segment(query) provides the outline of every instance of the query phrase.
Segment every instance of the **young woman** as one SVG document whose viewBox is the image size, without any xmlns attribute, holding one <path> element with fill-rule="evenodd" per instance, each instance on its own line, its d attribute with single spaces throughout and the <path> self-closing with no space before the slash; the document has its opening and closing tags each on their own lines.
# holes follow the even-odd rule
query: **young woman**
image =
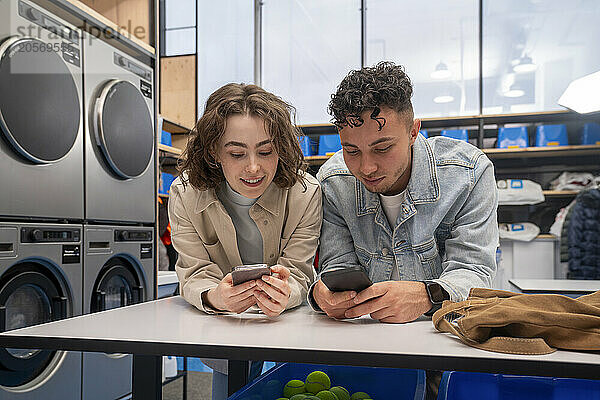
<svg viewBox="0 0 600 400">
<path fill-rule="evenodd" d="M 292 107 L 276 96 L 254 85 L 228 84 L 215 91 L 208 99 L 204 113 L 196 125 L 183 156 L 184 161 L 179 167 L 181 174 L 170 188 L 169 213 L 173 244 L 179 255 L 176 266 L 182 297 L 199 309 L 210 314 L 241 313 L 254 306 L 271 318 L 302 303 L 314 278 L 312 263 L 317 248 L 322 218 L 321 191 L 317 180 L 305 172 L 306 168 L 297 138 L 299 131 L 291 122 Z M 264 263 L 270 266 L 273 274 L 233 286 L 231 271 L 237 265 Z M 213 363 L 213 399 L 226 398 L 226 380 L 217 372 L 226 373 L 226 362 Z"/>
</svg>

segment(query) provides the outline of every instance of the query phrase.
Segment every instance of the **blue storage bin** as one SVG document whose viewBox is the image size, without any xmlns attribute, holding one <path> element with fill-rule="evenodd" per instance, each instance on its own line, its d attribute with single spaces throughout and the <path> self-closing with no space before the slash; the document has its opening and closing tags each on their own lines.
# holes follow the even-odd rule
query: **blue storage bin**
<svg viewBox="0 0 600 400">
<path fill-rule="evenodd" d="M 497 148 L 524 148 L 529 146 L 529 142 L 528 137 L 527 128 L 523 126 L 524 127 L 512 127 L 508 128 L 504 127 L 500 128 L 498 133 Z"/>
<path fill-rule="evenodd" d="M 316 370 L 324 371 L 330 378 L 332 386 L 344 386 L 351 394 L 360 391 L 368 393 L 375 399 L 421 400 L 425 399 L 425 372 L 421 370 L 399 369 L 380 368 L 307 364 L 285 363 L 275 367 L 241 389 L 228 399 L 233 400 L 245 400 L 255 399 L 274 400 L 283 396 L 283 386 L 291 379 L 305 380 L 308 374 Z"/>
<path fill-rule="evenodd" d="M 536 132 L 536 147 L 551 146 L 564 146 L 568 145 L 567 129 L 565 124 L 559 124 L 557 125 L 541 125 L 537 127 Z"/>
<path fill-rule="evenodd" d="M 171 133 L 163 130 L 161 133 L 161 143 L 166 145 L 171 146 L 172 144 L 172 138 Z"/>
<path fill-rule="evenodd" d="M 339 134 L 331 134 L 329 135 L 320 135 L 319 140 L 318 151 L 318 155 L 331 155 L 341 149 L 341 142 Z"/>
<path fill-rule="evenodd" d="M 586 123 L 582 129 L 581 142 L 582 145 L 600 145 L 600 124 L 596 123 Z"/>
<path fill-rule="evenodd" d="M 426 138 L 428 138 L 428 131 L 426 130 L 420 130 L 419 133 L 420 133 Z"/>
<path fill-rule="evenodd" d="M 440 384 L 437 400 L 465 400 L 472 399 L 503 400 L 600 400 L 600 381 L 577 379 L 521 376 L 480 373 L 473 373 L 453 371 L 445 371 Z"/>
<path fill-rule="evenodd" d="M 161 194 L 165 194 L 165 195 L 169 193 L 169 190 L 172 183 L 175 178 L 173 175 L 168 173 L 162 172 L 161 175 L 161 180 L 159 188 L 159 193 Z"/>
<path fill-rule="evenodd" d="M 307 136 L 300 136 L 299 139 L 300 147 L 304 156 L 311 156 L 316 154 L 316 143 L 314 140 Z"/>
<path fill-rule="evenodd" d="M 456 129 L 454 130 L 442 130 L 441 135 L 442 136 L 449 137 L 451 138 L 468 142 L 468 131 L 465 129 Z"/>
</svg>

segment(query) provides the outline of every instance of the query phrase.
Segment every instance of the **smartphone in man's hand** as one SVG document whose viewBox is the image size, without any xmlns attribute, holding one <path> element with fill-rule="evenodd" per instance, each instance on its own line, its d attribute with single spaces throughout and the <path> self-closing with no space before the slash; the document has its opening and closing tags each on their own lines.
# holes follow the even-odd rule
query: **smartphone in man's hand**
<svg viewBox="0 0 600 400">
<path fill-rule="evenodd" d="M 327 286 L 329 290 L 334 292 L 347 291 L 354 291 L 358 293 L 372 285 L 372 282 L 362 267 L 357 266 L 355 267 L 339 267 L 328 269 L 321 274 L 321 281 Z"/>
</svg>

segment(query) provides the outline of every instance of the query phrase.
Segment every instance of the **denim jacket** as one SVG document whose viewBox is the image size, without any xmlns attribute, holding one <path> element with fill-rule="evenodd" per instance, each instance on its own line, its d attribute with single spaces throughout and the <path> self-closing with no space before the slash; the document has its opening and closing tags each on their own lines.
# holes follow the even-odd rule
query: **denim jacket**
<svg viewBox="0 0 600 400">
<path fill-rule="evenodd" d="M 497 219 L 497 192 L 493 165 L 481 150 L 467 143 L 443 137 L 426 139 L 419 135 L 413 146 L 412 172 L 400 213 L 394 227 L 390 226 L 380 203 L 379 195 L 368 191 L 350 172 L 344 163 L 342 151 L 338 152 L 321 167 L 317 175 L 322 187 L 324 220 L 322 225 L 319 254 L 320 273 L 329 268 L 362 265 L 374 283 L 389 280 L 396 262 L 401 280 L 435 280 L 448 292 L 452 301 L 463 301 L 472 287 L 490 287 L 496 272 L 495 252 L 499 243 Z"/>
</svg>

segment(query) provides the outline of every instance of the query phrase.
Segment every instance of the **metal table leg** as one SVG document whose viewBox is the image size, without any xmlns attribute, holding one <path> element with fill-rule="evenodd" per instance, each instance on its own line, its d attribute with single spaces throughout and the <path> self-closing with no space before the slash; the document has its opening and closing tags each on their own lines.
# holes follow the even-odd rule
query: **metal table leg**
<svg viewBox="0 0 600 400">
<path fill-rule="evenodd" d="M 248 380 L 249 366 L 249 362 L 246 360 L 242 361 L 238 360 L 228 360 L 228 392 L 229 396 L 230 396 L 237 391 L 247 384 Z"/>
<path fill-rule="evenodd" d="M 133 354 L 133 367 L 132 394 L 133 400 L 162 400 L 162 356 L 152 356 Z"/>
</svg>

